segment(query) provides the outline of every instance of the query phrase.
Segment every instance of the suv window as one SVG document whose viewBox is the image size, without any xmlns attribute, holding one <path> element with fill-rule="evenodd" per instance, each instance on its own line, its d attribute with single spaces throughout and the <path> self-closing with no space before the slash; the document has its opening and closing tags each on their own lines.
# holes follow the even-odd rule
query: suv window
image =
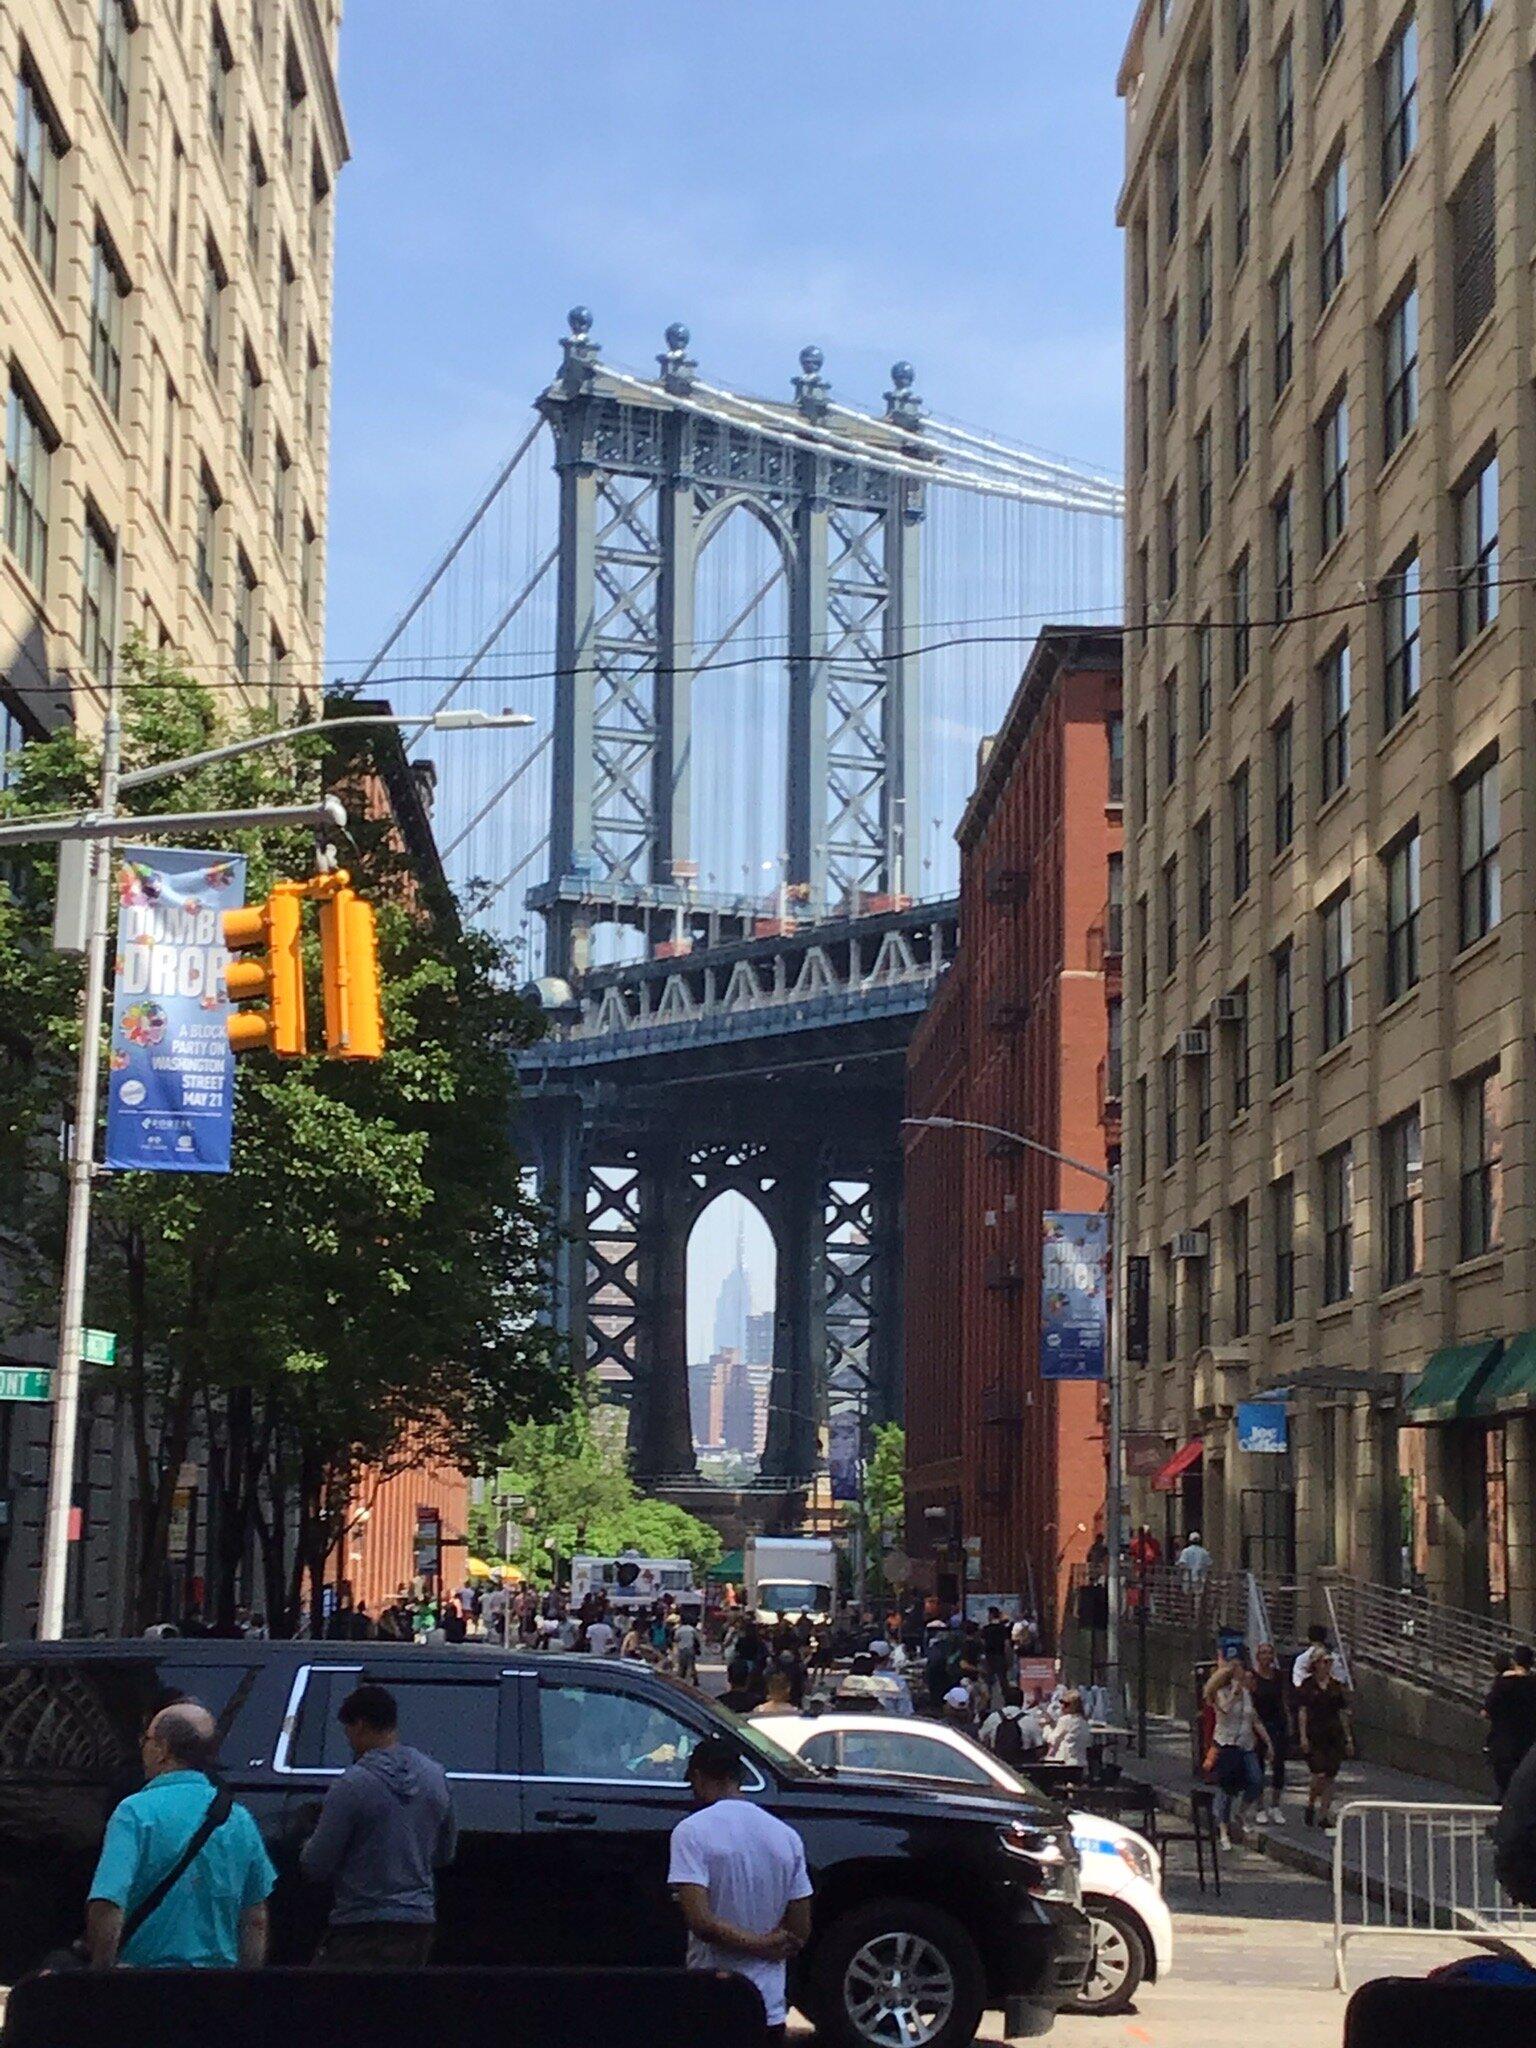
<svg viewBox="0 0 1536 2048">
<path fill-rule="evenodd" d="M 483 1682 L 423 1678 L 384 1680 L 399 1706 L 399 1740 L 436 1759 L 448 1773 L 497 1774 L 498 1682 L 490 1676 Z M 355 1667 L 312 1667 L 306 1675 L 286 1763 L 289 1769 L 341 1771 L 354 1760 L 336 1714 L 342 1702 L 362 1680 L 362 1673 Z"/>
<path fill-rule="evenodd" d="M 844 1732 L 841 1763 L 848 1769 L 919 1775 L 984 1786 L 992 1782 L 982 1764 L 933 1739 L 901 1731 L 856 1731 Z"/>
<path fill-rule="evenodd" d="M 539 1708 L 543 1776 L 579 1780 L 677 1784 L 684 1779 L 687 1760 L 700 1735 L 665 1708 L 650 1701 L 605 1688 L 545 1680 L 540 1683 Z"/>
<path fill-rule="evenodd" d="M 838 1762 L 837 1744 L 839 1738 L 833 1733 L 827 1732 L 813 1736 L 801 1746 L 799 1753 L 805 1760 L 822 1768 L 833 1768 Z"/>
<path fill-rule="evenodd" d="M 229 1706 L 251 1666 L 176 1663 L 147 1657 L 128 1660 L 88 1659 L 73 1663 L 51 1660 L 0 1667 L 0 1779 L 15 1774 L 42 1775 L 59 1780 L 114 1782 L 124 1775 L 139 1779 L 139 1739 L 151 1716 L 163 1706 L 185 1697 L 196 1698 L 218 1718 Z"/>
</svg>

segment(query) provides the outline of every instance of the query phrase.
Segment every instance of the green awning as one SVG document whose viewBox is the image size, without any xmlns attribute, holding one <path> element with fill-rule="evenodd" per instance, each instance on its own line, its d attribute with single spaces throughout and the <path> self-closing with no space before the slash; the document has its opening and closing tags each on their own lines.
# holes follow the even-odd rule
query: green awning
<svg viewBox="0 0 1536 2048">
<path fill-rule="evenodd" d="M 740 1548 L 727 1552 L 706 1574 L 708 1581 L 720 1583 L 738 1583 L 744 1578 L 744 1551 Z"/>
<path fill-rule="evenodd" d="M 1478 1387 L 1473 1400 L 1473 1411 L 1479 1415 L 1498 1415 L 1536 1409 L 1536 1330 L 1528 1330 L 1507 1341 L 1499 1359 Z"/>
<path fill-rule="evenodd" d="M 1494 1337 L 1469 1344 L 1442 1348 L 1431 1356 L 1420 1379 L 1409 1388 L 1404 1401 L 1404 1422 L 1410 1425 L 1452 1422 L 1472 1415 L 1475 1401 L 1504 1340 Z"/>
</svg>

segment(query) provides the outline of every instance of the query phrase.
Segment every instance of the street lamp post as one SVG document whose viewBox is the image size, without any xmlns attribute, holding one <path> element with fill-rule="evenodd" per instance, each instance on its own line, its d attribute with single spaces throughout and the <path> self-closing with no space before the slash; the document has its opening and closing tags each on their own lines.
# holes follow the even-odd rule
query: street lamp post
<svg viewBox="0 0 1536 2048">
<path fill-rule="evenodd" d="M 1117 1714 L 1121 1711 L 1121 1644 L 1123 1493 L 1123 1434 L 1122 1379 L 1124 1295 L 1124 1246 L 1120 1168 L 1106 1169 L 1078 1159 L 1025 1134 L 985 1122 L 942 1116 L 902 1118 L 904 1127 L 972 1131 L 996 1137 L 1049 1158 L 1093 1180 L 1109 1191 L 1112 1282 L 1106 1368 L 1108 1403 L 1108 1448 L 1105 1513 L 1105 1538 L 1107 1553 L 1106 1687 Z"/>
<path fill-rule="evenodd" d="M 37 1639 L 60 1639 L 64 1626 L 83 1340 L 83 1326 L 100 1073 L 100 1038 L 105 1007 L 111 896 L 112 841 L 119 827 L 134 824 L 152 831 L 201 826 L 194 818 L 126 817 L 117 810 L 121 792 L 309 734 L 367 724 L 442 730 L 501 728 L 531 725 L 531 716 L 519 713 L 443 712 L 417 717 L 374 713 L 348 715 L 266 733 L 193 755 L 123 773 L 120 769 L 121 725 L 117 701 L 117 621 L 106 680 L 101 781 L 97 808 L 79 819 L 30 819 L 4 829 L 5 841 L 85 839 L 90 843 L 87 897 L 87 935 L 75 1117 L 67 1169 L 67 1209 L 56 1365 L 52 1390 L 48 1490 L 45 1510 Z M 303 815 L 299 806 L 285 810 L 222 814 L 225 825 L 293 822 Z M 200 814 L 215 829 L 220 813 Z M 344 823 L 346 815 L 335 805 L 331 819 Z"/>
</svg>

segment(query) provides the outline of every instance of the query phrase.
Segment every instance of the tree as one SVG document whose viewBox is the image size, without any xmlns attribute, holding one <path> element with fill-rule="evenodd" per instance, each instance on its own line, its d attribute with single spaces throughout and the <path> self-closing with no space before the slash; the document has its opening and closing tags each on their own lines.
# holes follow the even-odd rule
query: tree
<svg viewBox="0 0 1536 2048">
<path fill-rule="evenodd" d="M 884 1560 L 887 1538 L 899 1540 L 904 1524 L 905 1431 L 898 1422 L 876 1424 L 872 1431 L 872 1450 L 865 1467 L 863 1497 L 856 1514 L 864 1536 L 868 1573 L 872 1587 L 885 1587 Z"/>
<path fill-rule="evenodd" d="M 557 1411 L 568 1396 L 565 1362 L 545 1312 L 548 1238 L 544 1215 L 523 1190 L 512 1140 L 516 1095 L 513 1055 L 539 1028 L 514 992 L 511 962 L 488 936 L 421 913 L 399 855 L 380 829 L 356 829 L 355 879 L 379 904 L 380 963 L 389 1049 L 376 1064 L 243 1056 L 236 1079 L 234 1168 L 228 1176 L 116 1175 L 100 1187 L 92 1249 L 90 1319 L 119 1331 L 118 1363 L 110 1375 L 137 1475 L 139 1513 L 132 1621 L 140 1626 L 159 1611 L 176 1474 L 199 1441 L 209 1452 L 211 1598 L 227 1613 L 242 1552 L 253 1535 L 263 1555 L 268 1612 L 277 1628 L 296 1620 L 306 1573 L 313 1602 L 364 1467 L 387 1471 L 416 1456 L 474 1465 L 519 1421 Z M 39 853 L 0 896 L 0 1148 L 23 1154 L 31 1167 L 19 1314 L 47 1323 L 41 1295 L 57 1266 L 61 1184 L 54 1139 L 77 1043 L 77 969 L 48 952 L 53 860 Z M 211 698 L 163 658 L 132 648 L 124 664 L 124 765 L 177 757 L 255 728 L 220 721 Z M 286 802 L 320 782 L 318 744 L 296 742 L 149 787 L 155 810 L 244 808 Z M 90 743 L 68 730 L 23 750 L 8 808 L 20 814 L 89 803 L 98 772 Z M 229 836 L 248 861 L 248 899 L 261 900 L 277 875 L 307 873 L 314 851 L 302 834 Z M 318 963 L 310 946 L 311 1010 L 318 1013 Z"/>
</svg>

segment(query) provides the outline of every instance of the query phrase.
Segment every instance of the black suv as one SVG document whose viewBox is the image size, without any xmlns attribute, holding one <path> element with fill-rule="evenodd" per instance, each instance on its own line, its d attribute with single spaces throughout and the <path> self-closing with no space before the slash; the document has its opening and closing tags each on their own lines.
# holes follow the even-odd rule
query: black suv
<svg viewBox="0 0 1536 2048">
<path fill-rule="evenodd" d="M 747 1760 L 745 1788 L 802 1835 L 815 1888 L 813 1940 L 799 1964 L 794 2000 L 840 2048 L 964 2048 L 986 2007 L 1003 2005 L 1011 2033 L 1044 2033 L 1085 1977 L 1092 1951 L 1065 1816 L 1046 1800 L 1021 1813 L 1019 1801 L 895 1786 L 815 1771 L 691 1689 L 639 1665 L 577 1656 L 378 1645 L 172 1641 L 14 1646 L 0 1652 L 0 1982 L 10 1982 L 78 1930 L 105 1820 L 116 1801 L 139 1784 L 138 1739 L 149 1715 L 173 1697 L 200 1699 L 219 1719 L 222 1776 L 258 1819 L 280 1874 L 273 1900 L 273 1960 L 307 1960 L 322 1927 L 328 1898 L 297 1877 L 296 1859 L 328 1784 L 349 1760 L 336 1707 L 364 1675 L 396 1693 L 402 1738 L 436 1757 L 450 1774 L 461 1829 L 455 1865 L 440 1878 L 437 1962 L 581 1966 L 680 1963 L 684 1931 L 666 1885 L 669 1833 L 689 1807 L 685 1759 L 702 1734 L 730 1732 Z"/>
</svg>

